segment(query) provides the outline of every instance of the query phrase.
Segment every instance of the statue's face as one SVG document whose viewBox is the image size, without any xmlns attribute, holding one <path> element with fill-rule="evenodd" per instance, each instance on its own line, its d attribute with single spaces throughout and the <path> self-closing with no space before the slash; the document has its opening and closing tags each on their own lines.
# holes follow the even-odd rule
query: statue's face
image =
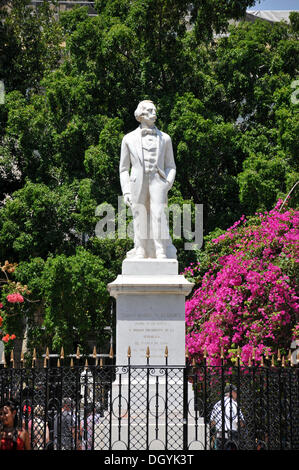
<svg viewBox="0 0 299 470">
<path fill-rule="evenodd" d="M 153 126 L 157 118 L 155 105 L 152 103 L 145 103 L 143 107 L 143 112 L 141 118 L 141 123 L 143 122 L 148 125 L 151 126 Z"/>
</svg>

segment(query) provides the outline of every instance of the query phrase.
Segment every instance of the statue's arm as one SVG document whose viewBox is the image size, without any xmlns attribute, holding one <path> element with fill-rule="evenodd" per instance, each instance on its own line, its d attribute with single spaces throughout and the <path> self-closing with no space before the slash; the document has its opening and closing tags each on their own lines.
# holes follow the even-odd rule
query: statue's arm
<svg viewBox="0 0 299 470">
<path fill-rule="evenodd" d="M 165 172 L 167 180 L 170 186 L 172 186 L 174 182 L 176 174 L 176 166 L 174 158 L 173 148 L 171 139 L 167 134 L 166 140 L 166 144 L 165 165 Z"/>
<path fill-rule="evenodd" d="M 119 166 L 120 180 L 121 187 L 123 195 L 130 194 L 130 179 L 129 175 L 130 167 L 130 154 L 128 146 L 126 141 L 126 137 L 124 137 L 122 141 L 121 148 L 120 162 Z"/>
</svg>

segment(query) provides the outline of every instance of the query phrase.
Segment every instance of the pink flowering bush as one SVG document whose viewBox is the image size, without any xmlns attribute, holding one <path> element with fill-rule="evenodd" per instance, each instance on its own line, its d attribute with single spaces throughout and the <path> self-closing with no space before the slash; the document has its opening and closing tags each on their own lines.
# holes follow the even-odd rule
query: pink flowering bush
<svg viewBox="0 0 299 470">
<path fill-rule="evenodd" d="M 184 273 L 196 286 L 191 298 L 186 303 L 186 345 L 191 357 L 195 357 L 197 361 L 201 361 L 205 352 L 211 364 L 219 365 L 221 348 L 227 361 L 235 362 L 238 346 L 241 353 L 241 361 L 246 365 L 254 353 L 257 360 L 267 353 L 271 356 L 280 349 L 283 354 L 287 354 L 292 341 L 299 338 L 299 327 L 298 322 L 299 306 L 296 288 L 298 284 L 299 238 L 299 212 L 292 209 L 286 209 L 279 211 L 281 200 L 272 211 L 258 214 L 246 221 L 244 216 L 224 233 L 209 241 L 199 263 L 186 268 Z"/>
<path fill-rule="evenodd" d="M 22 313 L 21 306 L 24 302 L 24 294 L 31 294 L 27 287 L 13 281 L 8 276 L 14 272 L 17 265 L 16 264 L 12 264 L 7 261 L 2 266 L 0 263 L 0 270 L 1 274 L 0 279 L 0 340 L 7 344 L 16 339 L 15 331 L 21 331 L 22 327 L 22 323 L 20 317 Z"/>
</svg>

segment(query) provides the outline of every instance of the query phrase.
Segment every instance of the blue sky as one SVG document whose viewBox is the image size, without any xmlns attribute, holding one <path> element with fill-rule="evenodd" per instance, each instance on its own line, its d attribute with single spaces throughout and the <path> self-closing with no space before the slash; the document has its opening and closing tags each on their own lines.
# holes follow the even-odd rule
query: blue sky
<svg viewBox="0 0 299 470">
<path fill-rule="evenodd" d="M 299 0 L 261 0 L 260 2 L 256 2 L 255 6 L 248 8 L 250 10 L 299 10 Z"/>
</svg>

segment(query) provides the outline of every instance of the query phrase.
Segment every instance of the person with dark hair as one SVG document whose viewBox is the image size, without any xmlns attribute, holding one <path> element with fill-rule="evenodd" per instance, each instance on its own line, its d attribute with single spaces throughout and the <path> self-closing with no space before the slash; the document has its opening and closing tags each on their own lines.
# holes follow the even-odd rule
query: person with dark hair
<svg viewBox="0 0 299 470">
<path fill-rule="evenodd" d="M 16 403 L 12 400 L 5 400 L 0 406 L 0 450 L 30 450 L 30 444 L 29 435 L 27 431 L 23 429 L 18 427 L 18 416 L 17 412 L 18 408 Z"/>
<path fill-rule="evenodd" d="M 227 384 L 224 390 L 225 395 L 223 400 L 219 400 L 214 406 L 212 411 L 210 420 L 211 422 L 211 426 L 216 429 L 216 433 L 215 448 L 218 450 L 222 449 L 225 450 L 238 450 L 238 432 L 240 428 L 244 426 L 244 418 L 237 402 L 237 388 L 231 384 Z"/>
<path fill-rule="evenodd" d="M 76 416 L 73 409 L 73 402 L 71 398 L 64 398 L 62 403 L 62 407 L 61 412 L 56 414 L 54 421 L 54 442 L 55 450 L 81 450 L 81 442 L 82 430 L 80 424 L 76 426 Z"/>
</svg>

